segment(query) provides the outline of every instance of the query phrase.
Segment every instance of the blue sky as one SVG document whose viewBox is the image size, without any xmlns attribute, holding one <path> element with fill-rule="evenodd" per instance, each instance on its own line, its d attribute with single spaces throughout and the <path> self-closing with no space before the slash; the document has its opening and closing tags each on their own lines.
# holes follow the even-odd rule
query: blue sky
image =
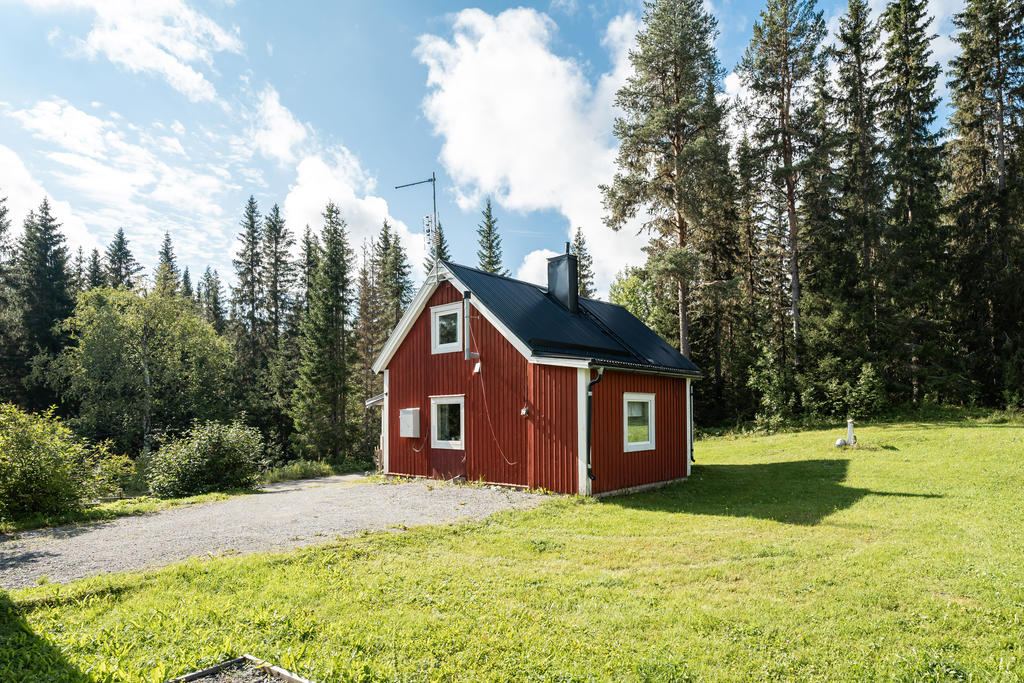
<svg viewBox="0 0 1024 683">
<path fill-rule="evenodd" d="M 293 231 L 314 225 L 328 198 L 341 205 L 356 247 L 387 218 L 397 225 L 418 271 L 423 255 L 422 217 L 430 211 L 430 186 L 397 190 L 393 186 L 438 174 L 438 210 L 456 261 L 475 263 L 475 229 L 485 196 L 492 196 L 504 240 L 506 266 L 523 278 L 539 279 L 546 255 L 558 249 L 574 227 L 582 226 L 594 253 L 602 296 L 616 271 L 641 259 L 642 239 L 629 229 L 614 234 L 602 225 L 599 185 L 613 173 L 616 144 L 611 132 L 614 93 L 628 73 L 628 52 L 643 8 L 640 2 L 561 0 L 530 5 L 387 2 L 280 3 L 250 1 L 0 0 L 0 195 L 6 195 L 16 223 L 46 194 L 51 197 L 73 247 L 102 247 L 122 225 L 140 262 L 151 268 L 163 231 L 170 230 L 182 263 L 196 273 L 209 264 L 229 279 L 238 221 L 248 194 L 254 194 L 264 210 L 279 202 Z M 754 0 L 709 0 L 721 28 L 719 43 L 723 67 L 730 75 L 742 54 L 761 3 Z M 934 0 L 937 59 L 951 57 L 950 17 L 961 5 L 955 0 Z M 825 2 L 821 6 L 833 27 L 846 2 Z M 731 96 L 743 94 L 737 78 L 731 74 L 724 84 Z"/>
</svg>

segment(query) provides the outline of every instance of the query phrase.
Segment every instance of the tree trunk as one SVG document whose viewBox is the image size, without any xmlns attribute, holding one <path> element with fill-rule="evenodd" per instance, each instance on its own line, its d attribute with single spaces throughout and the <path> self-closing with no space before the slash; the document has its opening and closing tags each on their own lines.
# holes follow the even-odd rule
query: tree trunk
<svg viewBox="0 0 1024 683">
<path fill-rule="evenodd" d="M 680 274 L 677 287 L 679 328 L 680 351 L 685 357 L 690 358 L 688 307 L 688 292 L 689 288 L 685 276 Z M 676 213 L 678 224 L 677 243 L 681 250 L 685 244 L 685 235 L 686 225 L 678 209 Z"/>
</svg>

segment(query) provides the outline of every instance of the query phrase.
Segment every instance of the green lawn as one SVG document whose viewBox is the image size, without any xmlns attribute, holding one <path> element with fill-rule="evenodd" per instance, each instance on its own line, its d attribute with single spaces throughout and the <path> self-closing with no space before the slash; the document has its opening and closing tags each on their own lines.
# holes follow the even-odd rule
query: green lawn
<svg viewBox="0 0 1024 683">
<path fill-rule="evenodd" d="M 315 549 L 279 555 L 194 561 L 156 572 L 98 578 L 63 587 L 43 586 L 0 598 L 0 680 L 160 680 L 246 651 L 317 680 L 588 680 L 773 679 L 1022 680 L 1024 674 L 1024 427 L 963 422 L 859 428 L 860 448 L 838 451 L 829 446 L 845 429 L 761 437 L 717 438 L 698 442 L 692 479 L 665 490 L 596 502 L 556 498 L 535 511 L 503 514 L 469 525 L 374 534 Z"/>
</svg>

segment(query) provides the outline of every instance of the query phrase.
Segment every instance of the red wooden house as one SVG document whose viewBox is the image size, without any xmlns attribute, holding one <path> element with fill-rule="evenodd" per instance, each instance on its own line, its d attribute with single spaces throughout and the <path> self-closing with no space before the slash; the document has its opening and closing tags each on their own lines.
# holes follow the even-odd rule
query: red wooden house
<svg viewBox="0 0 1024 683">
<path fill-rule="evenodd" d="M 677 480 L 689 476 L 692 444 L 691 381 L 701 375 L 700 370 L 620 305 L 577 297 L 577 258 L 568 252 L 549 260 L 547 288 L 443 261 L 438 264 L 385 345 L 372 369 L 384 374 L 382 437 L 383 470 L 388 474 L 476 480 L 583 495 L 604 494 Z"/>
</svg>

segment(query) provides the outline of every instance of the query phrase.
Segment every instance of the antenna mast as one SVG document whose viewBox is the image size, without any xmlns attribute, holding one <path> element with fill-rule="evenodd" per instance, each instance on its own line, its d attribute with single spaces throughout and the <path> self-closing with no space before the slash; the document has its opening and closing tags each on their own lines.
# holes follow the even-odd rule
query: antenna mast
<svg viewBox="0 0 1024 683">
<path fill-rule="evenodd" d="M 438 223 L 436 199 L 436 173 L 432 172 L 431 177 L 425 180 L 395 186 L 395 190 L 428 183 L 432 184 L 433 211 L 431 217 L 430 226 L 428 230 L 428 242 L 430 247 L 434 265 L 435 283 L 438 279 L 437 269 L 438 255 L 438 234 L 437 236 Z"/>
</svg>

